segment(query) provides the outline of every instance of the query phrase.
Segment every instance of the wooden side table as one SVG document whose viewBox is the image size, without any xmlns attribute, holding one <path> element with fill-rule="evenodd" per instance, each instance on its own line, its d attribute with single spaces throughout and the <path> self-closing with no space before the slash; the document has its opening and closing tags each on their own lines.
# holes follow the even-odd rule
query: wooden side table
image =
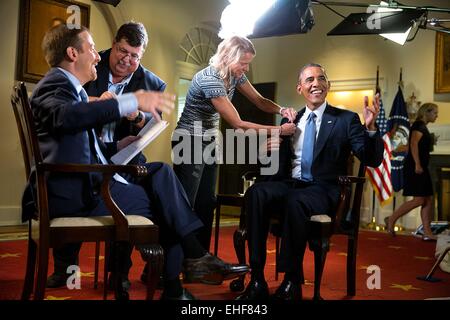
<svg viewBox="0 0 450 320">
<path fill-rule="evenodd" d="M 217 256 L 218 250 L 219 231 L 220 225 L 220 216 L 221 206 L 225 205 L 239 207 L 241 211 L 241 216 L 244 204 L 244 196 L 239 194 L 219 194 L 216 196 L 217 200 L 216 204 L 215 221 L 215 228 L 214 251 L 214 255 Z"/>
</svg>

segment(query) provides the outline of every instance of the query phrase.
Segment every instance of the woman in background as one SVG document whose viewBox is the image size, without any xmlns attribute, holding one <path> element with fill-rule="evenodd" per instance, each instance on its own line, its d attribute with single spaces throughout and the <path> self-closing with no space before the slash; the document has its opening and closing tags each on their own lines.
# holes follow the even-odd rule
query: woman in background
<svg viewBox="0 0 450 320">
<path fill-rule="evenodd" d="M 411 128 L 409 142 L 409 151 L 404 164 L 404 183 L 403 196 L 413 196 L 413 199 L 405 202 L 390 216 L 385 218 L 386 230 L 393 236 L 395 236 L 394 226 L 398 219 L 417 207 L 421 206 L 421 217 L 424 231 L 423 240 L 437 240 L 431 229 L 431 223 L 433 212 L 433 188 L 431 178 L 428 167 L 431 150 L 434 144 L 434 140 L 427 127 L 427 123 L 433 123 L 437 119 L 438 113 L 438 105 L 431 103 L 425 103 L 418 110 L 416 119 Z"/>
</svg>

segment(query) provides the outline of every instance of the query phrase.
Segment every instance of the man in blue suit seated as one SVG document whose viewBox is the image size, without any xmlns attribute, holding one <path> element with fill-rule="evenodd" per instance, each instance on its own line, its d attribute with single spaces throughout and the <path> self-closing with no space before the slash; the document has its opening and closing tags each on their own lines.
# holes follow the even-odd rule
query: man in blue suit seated
<svg viewBox="0 0 450 320">
<path fill-rule="evenodd" d="M 91 102 L 106 97 L 112 98 L 142 89 L 163 92 L 166 87 L 166 83 L 140 63 L 143 55 L 148 45 L 148 35 L 145 27 L 142 23 L 130 21 L 120 26 L 114 38 L 111 48 L 99 53 L 101 59 L 96 67 L 97 75 L 96 79 L 85 84 L 84 87 Z M 107 146 L 114 146 L 114 142 L 121 144 L 128 143 L 153 116 L 149 113 L 138 110 L 136 112 L 118 120 L 97 126 L 96 133 Z M 65 286 L 67 277 L 66 271 L 68 266 L 77 264 L 81 243 L 74 243 L 62 247 L 53 249 L 54 265 L 54 273 L 47 279 L 47 287 L 53 288 Z M 146 164 L 146 159 L 141 151 L 130 162 L 130 164 Z M 141 278 L 146 280 L 148 267 L 146 266 Z M 125 286 L 129 286 L 129 281 L 125 281 Z"/>
<path fill-rule="evenodd" d="M 268 287 L 264 277 L 264 269 L 266 258 L 266 241 L 269 230 L 270 212 L 279 211 L 284 217 L 279 264 L 280 270 L 285 273 L 284 280 L 274 294 L 274 298 L 280 300 L 300 300 L 302 296 L 301 285 L 301 268 L 307 241 L 307 224 L 312 214 L 317 212 L 332 213 L 338 202 L 339 193 L 338 176 L 346 175 L 347 159 L 352 151 L 365 165 L 377 167 L 382 161 L 384 146 L 374 123 L 379 112 L 379 97 L 375 95 L 373 106 L 369 107 L 366 96 L 363 111 L 365 125 L 362 125 L 356 113 L 336 108 L 326 103 L 326 96 L 331 86 L 324 68 L 318 64 L 312 63 L 304 66 L 299 73 L 297 91 L 306 101 L 306 107 L 299 111 L 295 120 L 297 130 L 292 139 L 285 137 L 282 142 L 270 141 L 270 146 L 279 146 L 279 171 L 267 181 L 254 184 L 245 194 L 246 221 L 251 272 L 251 280 L 243 294 L 238 296 L 237 300 L 260 300 L 269 298 Z"/>
<path fill-rule="evenodd" d="M 174 96 L 162 92 L 140 90 L 132 93 L 123 94 L 115 99 L 108 99 L 90 102 L 82 85 L 97 78 L 96 66 L 100 60 L 89 30 L 83 27 L 72 29 L 62 24 L 52 28 L 46 33 L 42 45 L 47 62 L 52 68 L 36 86 L 30 101 L 37 130 L 38 137 L 44 161 L 52 163 L 78 163 L 83 164 L 108 163 L 110 152 L 116 152 L 114 145 L 108 149 L 96 136 L 94 130 L 97 126 L 118 120 L 122 117 L 141 111 L 151 113 L 156 119 L 160 119 L 158 112 L 170 112 L 174 106 Z M 129 182 L 116 175 L 111 185 L 111 193 L 114 200 L 123 211 L 150 218 L 160 226 L 160 241 L 165 254 L 163 299 L 195 299 L 190 293 L 182 287 L 179 276 L 183 264 L 185 274 L 193 281 L 208 283 L 210 279 L 216 279 L 215 283 L 247 273 L 249 266 L 229 264 L 209 254 L 199 243 L 194 232 L 203 225 L 192 210 L 182 186 L 169 166 L 163 163 L 146 163 L 149 174 L 136 183 Z M 95 216 L 109 214 L 99 193 L 101 178 L 94 174 L 81 174 L 77 175 L 60 173 L 48 176 L 49 210 L 50 217 Z M 126 279 L 131 263 L 130 256 L 116 272 L 116 276 Z M 23 216 L 24 221 L 32 216 Z M 131 255 L 131 245 L 127 249 Z"/>
</svg>

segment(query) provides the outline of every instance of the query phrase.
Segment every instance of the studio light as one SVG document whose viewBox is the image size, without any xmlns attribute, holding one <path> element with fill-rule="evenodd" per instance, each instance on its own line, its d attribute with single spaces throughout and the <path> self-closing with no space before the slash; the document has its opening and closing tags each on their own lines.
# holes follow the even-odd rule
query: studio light
<svg viewBox="0 0 450 320">
<path fill-rule="evenodd" d="M 450 14 L 450 9 L 424 6 L 411 6 L 400 4 L 393 0 L 389 0 L 390 3 L 382 1 L 379 5 L 370 5 L 368 8 L 366 4 L 356 3 L 317 1 L 312 1 L 313 4 L 322 5 L 345 19 L 329 32 L 328 35 L 353 35 L 376 34 L 402 45 L 407 41 L 412 41 L 417 33 L 419 29 L 428 29 L 440 32 L 450 33 L 449 28 L 442 24 L 448 21 L 448 19 L 428 18 L 429 12 Z M 352 13 L 346 17 L 331 9 L 330 6 L 341 6 L 366 8 L 366 13 Z"/>
<path fill-rule="evenodd" d="M 366 13 L 353 13 L 348 16 L 333 29 L 327 35 L 355 35 L 378 34 L 384 37 L 401 44 L 404 44 L 415 24 L 426 12 L 422 10 L 414 10 L 407 9 L 399 11 L 377 11 Z"/>
<path fill-rule="evenodd" d="M 105 3 L 111 5 L 115 7 L 119 4 L 121 0 L 92 0 L 95 1 Z"/>
<path fill-rule="evenodd" d="M 226 7 L 222 13 L 221 22 L 221 29 L 219 33 L 219 37 L 224 38 L 235 34 L 252 38 L 279 36 L 291 34 L 305 33 L 311 29 L 314 24 L 314 20 L 310 0 L 229 0 L 230 4 Z"/>
<path fill-rule="evenodd" d="M 402 45 L 406 42 L 412 29 L 418 28 L 419 24 L 416 20 L 412 20 L 412 24 L 405 32 L 397 33 L 380 33 L 380 36 Z M 400 12 L 404 10 L 402 9 L 394 9 L 382 7 L 378 7 L 376 12 Z M 381 1 L 380 5 L 384 6 L 388 6 L 388 3 Z"/>
</svg>

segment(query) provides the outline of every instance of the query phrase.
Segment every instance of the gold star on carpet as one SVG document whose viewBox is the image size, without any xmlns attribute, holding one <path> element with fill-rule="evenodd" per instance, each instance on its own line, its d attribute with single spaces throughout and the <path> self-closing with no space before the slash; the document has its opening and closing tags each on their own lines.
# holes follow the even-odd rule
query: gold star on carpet
<svg viewBox="0 0 450 320">
<path fill-rule="evenodd" d="M 315 285 L 314 284 L 314 281 L 311 281 L 306 279 L 303 281 L 305 281 L 304 285 L 311 286 Z"/>
<path fill-rule="evenodd" d="M 400 289 L 404 291 L 415 290 L 420 290 L 422 289 L 414 287 L 411 285 L 403 285 L 397 284 L 393 284 L 389 287 L 391 288 Z"/>
<path fill-rule="evenodd" d="M 80 276 L 83 277 L 94 277 L 94 272 L 80 272 Z"/>
<path fill-rule="evenodd" d="M 339 252 L 338 254 L 337 252 L 337 255 L 342 256 L 347 256 L 347 253 L 343 252 Z"/>
<path fill-rule="evenodd" d="M 71 298 L 70 296 L 66 297 L 59 297 L 48 295 L 50 296 L 48 296 L 43 300 L 66 300 Z"/>
<path fill-rule="evenodd" d="M 100 255 L 99 256 L 99 261 L 104 260 L 104 256 Z M 90 256 L 92 257 L 88 257 L 91 259 L 95 259 L 95 256 Z"/>
<path fill-rule="evenodd" d="M 420 256 L 414 256 L 415 259 L 422 260 L 430 260 L 431 258 L 430 257 Z"/>
<path fill-rule="evenodd" d="M 0 254 L 0 258 L 16 257 L 16 258 L 20 257 L 21 253 L 6 253 L 4 254 Z"/>
<path fill-rule="evenodd" d="M 396 246 L 390 245 L 392 246 L 388 246 L 388 248 L 397 250 L 403 248 L 400 246 Z"/>
</svg>

